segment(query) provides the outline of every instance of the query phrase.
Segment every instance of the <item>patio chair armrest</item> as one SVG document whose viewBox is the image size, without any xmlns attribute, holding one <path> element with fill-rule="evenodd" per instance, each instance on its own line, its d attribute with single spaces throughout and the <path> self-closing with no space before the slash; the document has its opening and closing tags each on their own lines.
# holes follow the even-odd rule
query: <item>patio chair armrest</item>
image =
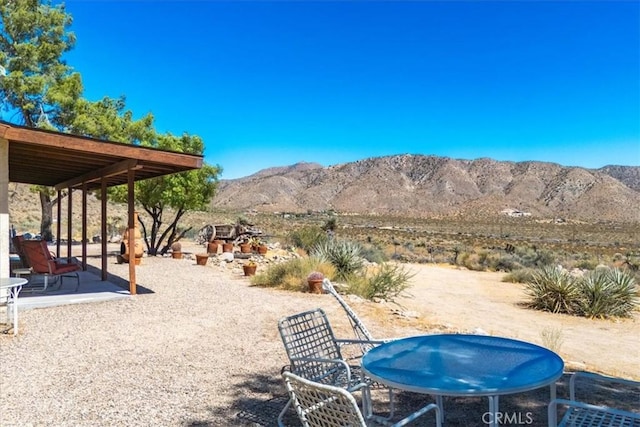
<svg viewBox="0 0 640 427">
<path fill-rule="evenodd" d="M 640 421 L 640 414 L 618 409 L 602 406 L 595 405 L 577 401 L 564 399 L 555 399 L 550 402 L 548 409 L 548 415 L 549 427 L 555 427 L 574 426 L 578 427 L 583 425 L 590 426 L 597 420 L 601 422 L 615 420 L 617 425 L 634 425 L 633 420 Z M 559 423 L 557 422 L 558 406 L 566 406 L 567 410 Z"/>
<path fill-rule="evenodd" d="M 348 387 L 352 380 L 351 368 L 346 361 L 338 359 L 314 358 L 302 357 L 294 358 L 289 359 L 294 366 L 290 367 L 292 372 L 314 381 L 321 380 L 333 374 L 335 372 L 327 369 L 323 375 L 316 376 L 313 378 L 309 378 L 308 375 L 304 375 L 305 365 L 314 364 L 325 364 L 334 366 L 338 365 L 339 369 L 344 371 L 346 375 L 346 387 Z M 295 366 L 300 364 L 302 366 Z"/>
<path fill-rule="evenodd" d="M 569 401 L 577 401 L 575 387 L 577 379 L 582 378 L 588 379 L 593 381 L 608 382 L 636 387 L 640 390 L 640 382 L 632 380 L 622 378 L 605 376 L 605 375 L 590 372 L 578 371 L 571 375 L 569 388 L 570 394 Z"/>
<path fill-rule="evenodd" d="M 383 340 L 368 340 L 346 339 L 335 339 L 336 343 L 341 346 L 344 345 L 353 345 L 362 344 L 379 345 L 388 341 Z"/>
<path fill-rule="evenodd" d="M 392 424 L 391 424 L 389 420 L 390 419 L 375 415 L 370 415 L 366 420 L 371 421 L 376 425 L 380 425 L 393 427 L 397 427 L 404 426 L 408 424 L 412 423 L 418 418 L 426 414 L 431 411 L 435 411 L 435 419 L 436 427 L 442 427 L 441 421 L 442 417 L 441 416 L 440 409 L 435 403 L 431 403 L 421 408 L 417 411 L 398 421 Z"/>
</svg>

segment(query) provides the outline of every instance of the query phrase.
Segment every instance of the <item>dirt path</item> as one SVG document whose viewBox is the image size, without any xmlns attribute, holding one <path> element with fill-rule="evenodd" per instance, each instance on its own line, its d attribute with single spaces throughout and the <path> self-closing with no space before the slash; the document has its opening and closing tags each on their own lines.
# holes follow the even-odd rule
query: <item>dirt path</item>
<svg viewBox="0 0 640 427">
<path fill-rule="evenodd" d="M 640 379 L 640 315 L 636 312 L 634 318 L 619 321 L 597 320 L 540 312 L 524 308 L 520 305 L 527 299 L 522 285 L 502 282 L 503 273 L 477 272 L 453 268 L 449 266 L 437 266 L 408 264 L 407 268 L 415 274 L 410 291 L 411 297 L 398 300 L 406 309 L 420 313 L 420 321 L 442 326 L 445 330 L 479 332 L 525 340 L 553 348 L 563 357 L 568 368 L 592 370 L 618 376 Z M 560 336 L 560 340 L 542 338 L 545 333 Z"/>
</svg>

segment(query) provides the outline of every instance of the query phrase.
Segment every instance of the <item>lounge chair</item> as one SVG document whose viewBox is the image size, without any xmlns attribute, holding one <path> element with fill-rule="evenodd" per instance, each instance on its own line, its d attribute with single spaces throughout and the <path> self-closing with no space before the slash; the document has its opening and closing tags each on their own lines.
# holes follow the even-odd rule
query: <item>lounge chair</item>
<svg viewBox="0 0 640 427">
<path fill-rule="evenodd" d="M 54 284 L 58 279 L 60 282 L 57 290 L 63 286 L 63 277 L 74 277 L 76 281 L 76 285 L 75 292 L 79 287 L 79 276 L 78 271 L 82 268 L 72 260 L 56 258 L 51 253 L 48 248 L 46 241 L 40 240 L 22 240 L 21 245 L 22 249 L 33 275 L 44 276 L 44 283 L 41 291 L 45 291 L 49 290 L 49 279 L 53 279 Z"/>
</svg>

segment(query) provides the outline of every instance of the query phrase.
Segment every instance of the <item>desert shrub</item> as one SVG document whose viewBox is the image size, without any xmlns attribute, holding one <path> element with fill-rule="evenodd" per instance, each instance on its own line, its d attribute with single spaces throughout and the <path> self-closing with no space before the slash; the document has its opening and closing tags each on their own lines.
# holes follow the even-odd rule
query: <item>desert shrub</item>
<svg viewBox="0 0 640 427">
<path fill-rule="evenodd" d="M 334 239 L 329 239 L 314 246 L 310 249 L 310 254 L 314 257 L 331 264 L 335 267 L 337 278 L 341 279 L 345 279 L 354 273 L 362 269 L 364 262 L 361 253 L 361 247 L 359 243 L 353 242 L 348 240 Z"/>
<path fill-rule="evenodd" d="M 331 264 L 313 257 L 306 257 L 304 258 L 296 258 L 279 263 L 270 265 L 265 271 L 257 274 L 251 278 L 251 283 L 256 286 L 267 287 L 273 287 L 286 290 L 303 291 L 307 290 L 307 276 L 312 271 L 319 271 L 326 277 L 332 280 L 335 276 L 335 269 Z"/>
<path fill-rule="evenodd" d="M 414 276 L 401 265 L 388 263 L 384 263 L 363 275 L 352 275 L 348 278 L 347 282 L 349 286 L 348 292 L 370 300 L 377 299 L 382 299 L 393 302 L 398 297 L 402 295 L 409 287 L 409 280 Z"/>
<path fill-rule="evenodd" d="M 522 269 L 522 265 L 519 263 L 519 259 L 515 255 L 507 253 L 498 252 L 494 252 L 488 256 L 486 262 L 487 268 L 493 271 L 498 271 L 509 272 L 517 270 Z"/>
<path fill-rule="evenodd" d="M 361 257 L 370 262 L 378 263 L 382 263 L 387 261 L 387 257 L 384 251 L 378 246 L 371 244 L 367 244 L 362 246 L 361 247 Z"/>
<path fill-rule="evenodd" d="M 511 254 L 506 254 L 501 251 L 491 251 L 484 250 L 476 252 L 465 252 L 459 255 L 459 264 L 471 270 L 478 271 L 483 271 L 487 270 L 496 271 L 510 271 L 518 269 L 522 267 L 518 261 L 517 257 Z"/>
<path fill-rule="evenodd" d="M 512 270 L 509 274 L 505 275 L 502 280 L 503 282 L 516 283 L 526 283 L 532 279 L 533 270 L 528 268 L 521 268 L 516 270 Z"/>
<path fill-rule="evenodd" d="M 593 270 L 600 264 L 598 260 L 595 258 L 582 258 L 584 259 L 577 260 L 574 265 L 574 267 L 579 269 L 586 270 Z"/>
<path fill-rule="evenodd" d="M 564 342 L 563 333 L 561 329 L 553 328 L 545 328 L 540 333 L 543 346 L 555 352 L 559 352 L 562 344 Z"/>
<path fill-rule="evenodd" d="M 335 217 L 331 217 L 333 218 L 330 218 L 326 221 L 325 222 L 321 228 L 324 232 L 333 231 L 337 228 L 337 220 Z"/>
<path fill-rule="evenodd" d="M 530 279 L 525 284 L 525 288 L 527 293 L 530 298 L 530 307 L 541 310 L 556 313 L 576 314 L 581 312 L 581 294 L 577 280 L 566 271 L 555 267 L 544 267 L 544 268 L 534 271 Z"/>
<path fill-rule="evenodd" d="M 309 253 L 312 248 L 327 241 L 328 237 L 326 233 L 322 228 L 315 226 L 307 226 L 291 231 L 287 236 L 287 242 L 293 246 L 300 248 Z"/>
<path fill-rule="evenodd" d="M 554 264 L 556 262 L 556 258 L 553 252 L 546 250 L 541 250 L 534 247 L 517 247 L 514 255 L 516 256 L 520 265 L 530 268 L 540 268 Z"/>
<path fill-rule="evenodd" d="M 484 253 L 475 253 L 463 252 L 457 256 L 458 264 L 470 270 L 478 271 L 482 271 L 486 268 L 483 264 L 486 254 Z"/>
<path fill-rule="evenodd" d="M 632 275 L 619 269 L 599 268 L 585 275 L 581 281 L 581 290 L 583 295 L 582 302 L 582 311 L 585 316 L 593 318 L 622 317 L 629 317 L 638 304 L 638 291 L 635 280 Z"/>
</svg>

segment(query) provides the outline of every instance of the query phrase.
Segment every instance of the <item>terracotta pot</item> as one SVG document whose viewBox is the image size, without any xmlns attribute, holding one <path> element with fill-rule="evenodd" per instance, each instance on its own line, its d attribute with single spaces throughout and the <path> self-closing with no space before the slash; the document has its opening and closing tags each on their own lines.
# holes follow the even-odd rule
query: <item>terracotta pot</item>
<svg viewBox="0 0 640 427">
<path fill-rule="evenodd" d="M 201 265 L 203 266 L 207 265 L 207 262 L 209 258 L 209 255 L 207 254 L 196 254 L 196 261 L 197 265 Z"/>
<path fill-rule="evenodd" d="M 257 267 L 256 265 L 251 265 L 253 266 L 247 265 L 243 265 L 244 275 L 247 276 L 251 276 L 255 275 Z"/>
<path fill-rule="evenodd" d="M 240 244 L 240 252 L 243 253 L 251 253 L 251 245 L 247 243 L 248 244 Z"/>
<path fill-rule="evenodd" d="M 319 280 L 308 280 L 309 292 L 311 293 L 318 294 L 322 294 L 323 292 L 322 286 L 323 280 L 321 279 L 317 279 Z"/>
<path fill-rule="evenodd" d="M 257 248 L 257 252 L 262 255 L 266 254 L 268 250 L 268 247 L 265 245 L 259 245 Z"/>
<path fill-rule="evenodd" d="M 172 252 L 171 254 L 173 259 L 182 259 L 183 255 L 182 252 Z"/>
<path fill-rule="evenodd" d="M 216 239 L 215 240 L 214 238 L 213 243 L 219 244 L 217 245 L 222 246 L 225 242 L 224 240 Z"/>
<path fill-rule="evenodd" d="M 222 251 L 225 252 L 233 252 L 233 244 L 231 243 L 223 243 L 222 247 Z"/>
<path fill-rule="evenodd" d="M 214 242 L 209 242 L 207 245 L 207 252 L 210 253 L 216 254 L 218 251 L 218 244 Z"/>
</svg>

